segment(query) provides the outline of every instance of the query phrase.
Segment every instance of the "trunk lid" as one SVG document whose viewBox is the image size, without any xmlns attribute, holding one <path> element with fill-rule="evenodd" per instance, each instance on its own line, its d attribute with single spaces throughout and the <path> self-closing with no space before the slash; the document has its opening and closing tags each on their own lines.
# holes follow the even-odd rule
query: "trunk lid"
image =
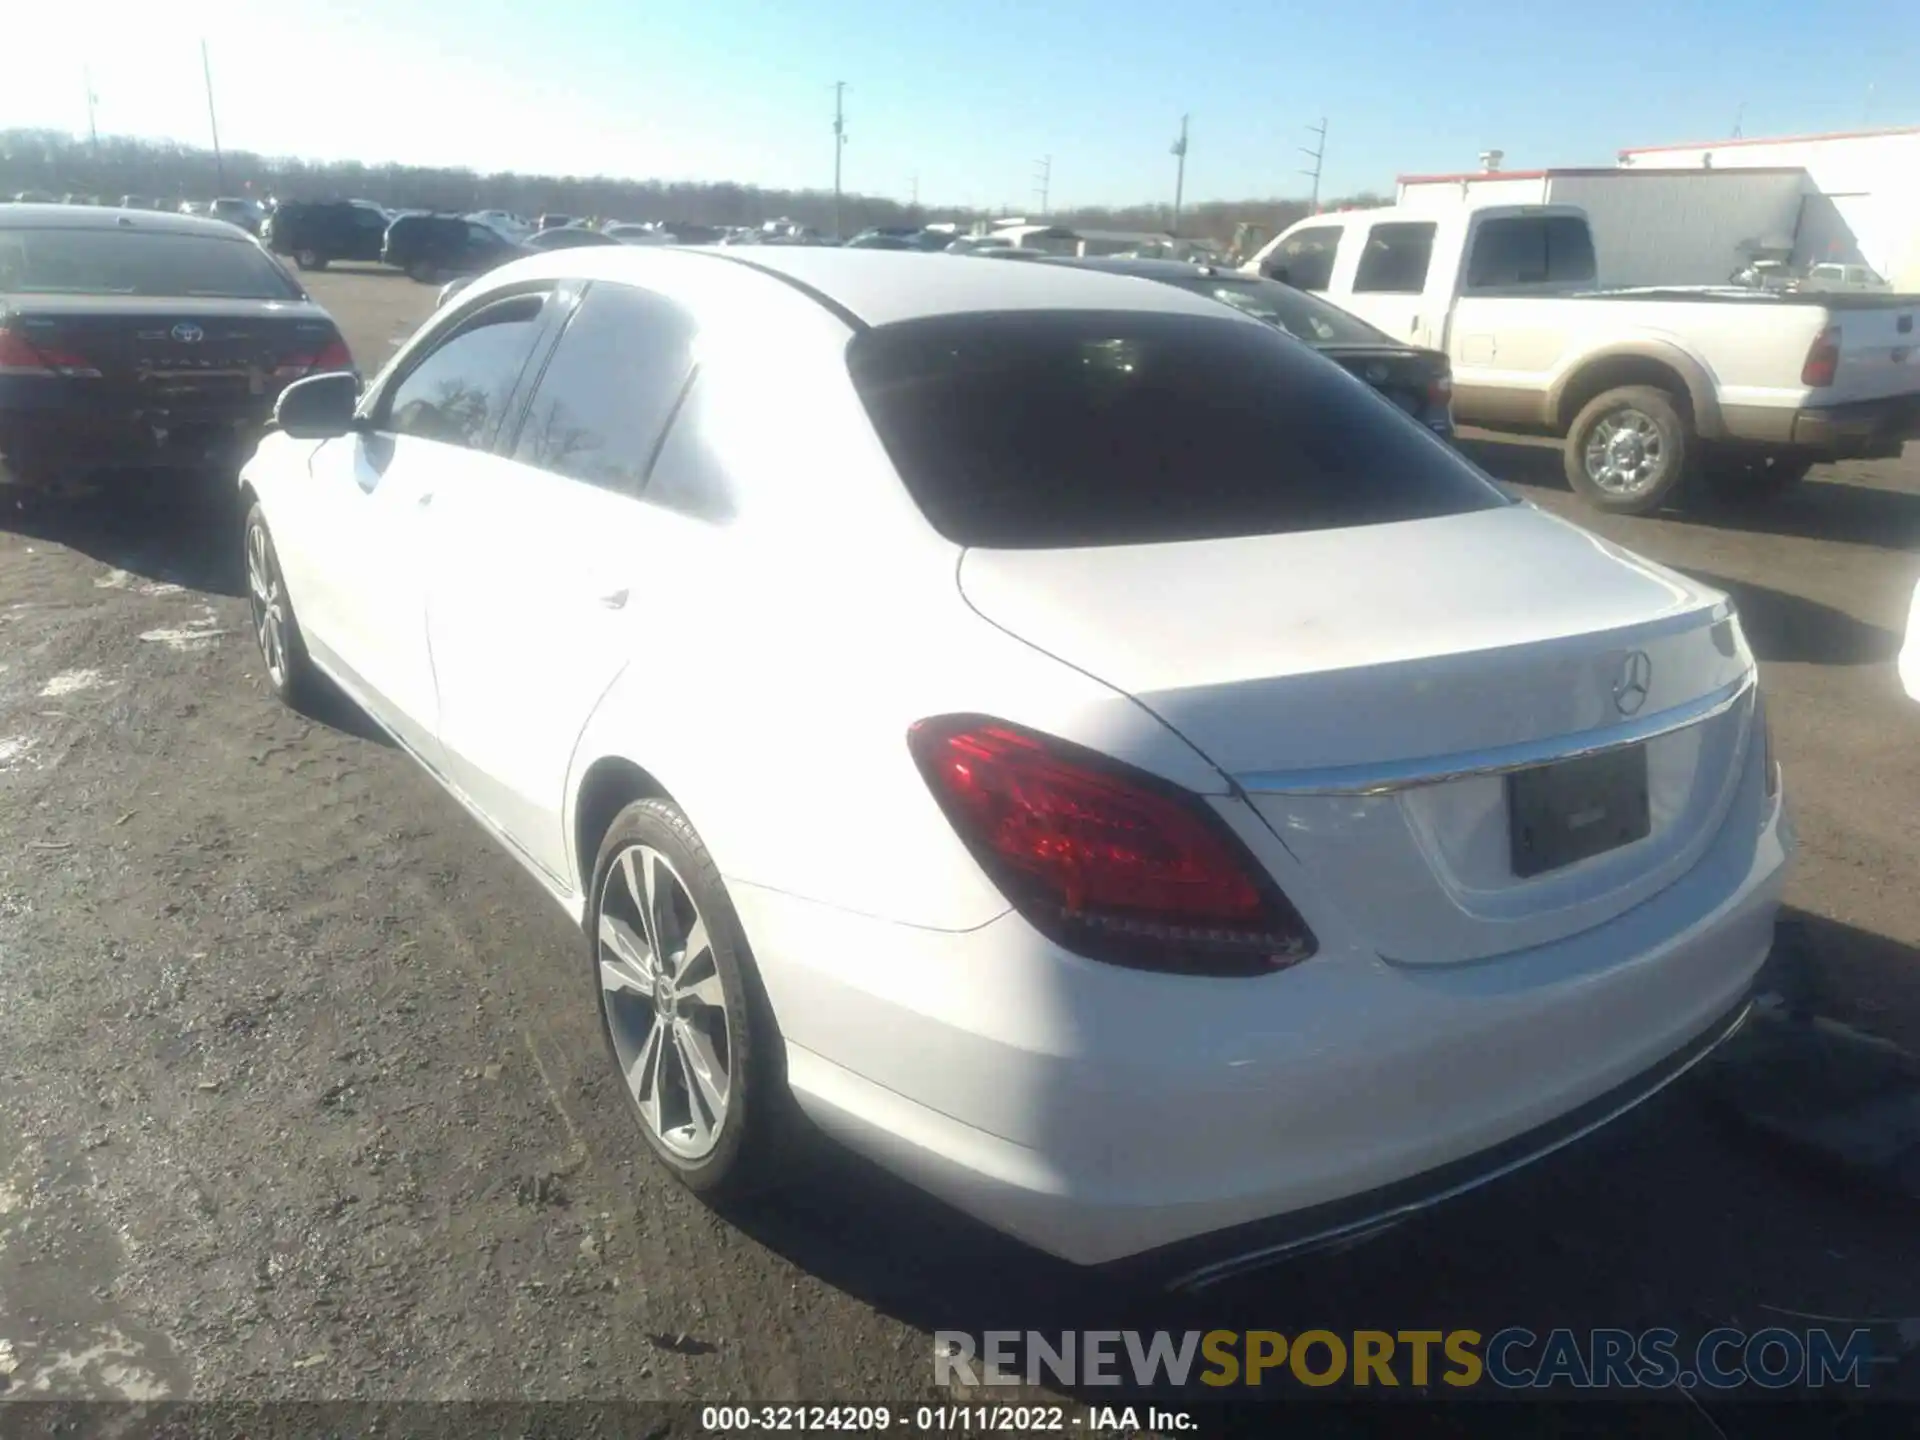
<svg viewBox="0 0 1920 1440">
<path fill-rule="evenodd" d="M 1050 551 L 967 550 L 958 573 L 963 595 L 987 620 L 1141 700 L 1234 780 L 1343 924 L 1384 957 L 1411 963 L 1460 962 L 1546 943 L 1608 920 L 1677 878 L 1707 846 L 1731 802 L 1747 741 L 1753 663 L 1722 596 L 1529 506 L 1431 520 L 1231 541 Z M 1518 874 L 1509 816 L 1508 775 L 1628 737 L 1645 750 L 1645 837 L 1533 875 Z"/>
<path fill-rule="evenodd" d="M 307 373 L 321 350 L 340 337 L 326 312 L 308 303 L 224 299 L 21 295 L 6 304 L 6 324 L 39 350 L 73 358 L 98 371 L 97 384 L 110 404 L 183 416 L 206 414 L 221 417 L 262 409 L 286 383 Z"/>
</svg>

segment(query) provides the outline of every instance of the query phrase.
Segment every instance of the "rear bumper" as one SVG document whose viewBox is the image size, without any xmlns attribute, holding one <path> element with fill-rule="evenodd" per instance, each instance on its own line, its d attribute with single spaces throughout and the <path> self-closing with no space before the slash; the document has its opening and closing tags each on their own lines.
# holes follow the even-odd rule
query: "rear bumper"
<svg viewBox="0 0 1920 1440">
<path fill-rule="evenodd" d="M 1755 407 L 1728 407 L 1722 412 L 1728 439 L 1795 449 L 1832 459 L 1897 457 L 1907 440 L 1920 439 L 1920 394 L 1821 408 L 1779 409 Z"/>
<path fill-rule="evenodd" d="M 0 452 L 17 475 L 28 476 L 63 467 L 119 465 L 186 467 L 242 461 L 250 454 L 271 418 L 276 392 L 229 401 L 160 407 L 115 402 L 76 392 L 81 387 L 27 381 L 0 383 Z"/>
<path fill-rule="evenodd" d="M 1761 798 L 1757 758 L 1745 794 L 1709 852 L 1682 879 L 1613 921 L 1555 943 L 1471 964 L 1395 965 L 1360 947 L 1331 947 L 1297 969 L 1259 980 L 1223 982 L 1115 970 L 1057 951 L 1014 914 L 964 933 L 926 931 L 870 919 L 737 882 L 731 887 L 787 1043 L 788 1080 L 803 1109 L 833 1135 L 984 1222 L 1077 1264 L 1136 1266 L 1204 1281 L 1222 1254 L 1269 1257 L 1367 1231 L 1554 1150 L 1653 1094 L 1730 1030 L 1768 953 L 1792 836 L 1779 800 Z"/>
</svg>

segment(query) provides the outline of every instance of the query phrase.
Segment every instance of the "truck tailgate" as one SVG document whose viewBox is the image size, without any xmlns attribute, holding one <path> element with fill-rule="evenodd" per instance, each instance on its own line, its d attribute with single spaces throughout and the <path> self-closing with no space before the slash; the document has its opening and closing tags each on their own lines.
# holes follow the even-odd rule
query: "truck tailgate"
<svg viewBox="0 0 1920 1440">
<path fill-rule="evenodd" d="M 1818 408 L 1920 394 L 1920 296 L 1874 297 L 1867 304 L 1849 305 L 1844 302 L 1828 305 L 1829 324 L 1839 331 L 1839 360 L 1833 384 L 1816 391 L 1808 403 Z"/>
</svg>

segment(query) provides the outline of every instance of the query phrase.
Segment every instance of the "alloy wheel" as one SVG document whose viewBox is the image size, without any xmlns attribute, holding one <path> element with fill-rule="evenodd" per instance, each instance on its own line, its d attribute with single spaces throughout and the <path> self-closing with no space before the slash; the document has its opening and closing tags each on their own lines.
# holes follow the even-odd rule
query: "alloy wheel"
<svg viewBox="0 0 1920 1440">
<path fill-rule="evenodd" d="M 1593 427 L 1584 448 L 1585 472 L 1596 486 L 1607 493 L 1625 498 L 1639 497 L 1652 489 L 1661 477 L 1667 458 L 1661 431 L 1654 419 L 1638 409 L 1624 408 L 1605 414 Z"/>
<path fill-rule="evenodd" d="M 257 522 L 248 527 L 246 551 L 249 592 L 254 630 L 270 680 L 277 689 L 285 688 L 288 674 L 287 615 L 285 592 L 265 527 Z"/>
<path fill-rule="evenodd" d="M 695 1163 L 712 1154 L 727 1124 L 733 1087 L 733 1052 L 729 1024 L 732 1003 L 717 966 L 710 929 L 683 878 L 662 852 L 641 843 L 623 849 L 606 871 L 597 908 L 598 973 L 606 1022 L 622 1076 L 649 1132 L 673 1156 Z"/>
</svg>

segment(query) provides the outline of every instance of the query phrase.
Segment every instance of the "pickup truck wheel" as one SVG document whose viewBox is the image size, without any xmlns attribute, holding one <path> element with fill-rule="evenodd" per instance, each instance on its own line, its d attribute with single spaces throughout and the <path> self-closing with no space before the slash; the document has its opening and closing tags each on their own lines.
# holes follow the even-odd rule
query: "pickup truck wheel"
<svg viewBox="0 0 1920 1440">
<path fill-rule="evenodd" d="M 1651 386 L 1628 386 L 1606 391 L 1589 402 L 1576 416 L 1564 446 L 1564 470 L 1574 493 L 1600 510 L 1638 516 L 1653 513 L 1674 500 L 1688 473 L 1691 445 L 1689 426 L 1671 395 Z"/>
<path fill-rule="evenodd" d="M 1814 463 L 1813 459 L 1775 452 L 1757 455 L 1715 455 L 1708 458 L 1703 468 L 1717 498 L 1732 501 L 1744 499 L 1771 500 L 1789 492 L 1805 479 Z"/>
<path fill-rule="evenodd" d="M 296 265 L 301 271 L 324 271 L 329 263 L 312 249 L 300 249 L 295 252 L 294 257 Z"/>
<path fill-rule="evenodd" d="M 433 284 L 439 281 L 440 277 L 439 267 L 427 261 L 417 261 L 406 267 L 405 273 L 417 283 L 426 284 Z"/>
</svg>

